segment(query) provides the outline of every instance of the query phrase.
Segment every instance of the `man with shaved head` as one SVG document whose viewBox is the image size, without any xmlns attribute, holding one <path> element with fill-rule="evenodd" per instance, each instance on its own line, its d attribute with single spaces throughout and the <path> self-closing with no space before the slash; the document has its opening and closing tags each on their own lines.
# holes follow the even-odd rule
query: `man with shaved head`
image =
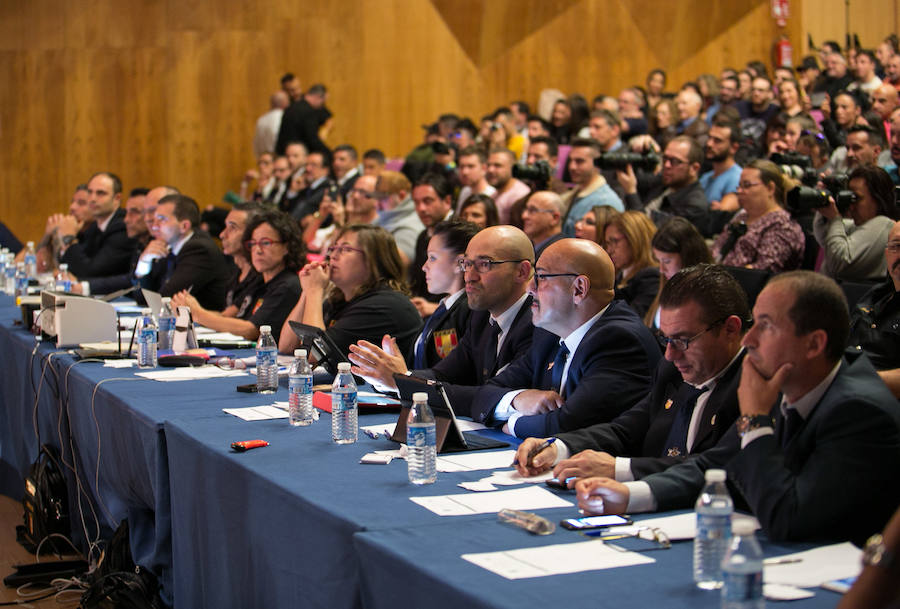
<svg viewBox="0 0 900 609">
<path fill-rule="evenodd" d="M 457 347 L 430 370 L 413 370 L 413 374 L 443 381 L 457 414 L 468 415 L 471 399 L 478 387 L 508 365 L 515 357 L 528 350 L 532 340 L 531 299 L 527 292 L 533 269 L 533 250 L 530 239 L 519 229 L 505 224 L 484 229 L 474 236 L 468 244 L 465 257 L 459 263 L 465 278 L 465 288 L 471 313 L 466 331 Z M 380 347 L 365 341 L 350 346 L 349 358 L 354 365 L 352 371 L 378 387 L 396 390 L 393 373 L 407 373 L 407 366 L 393 338 L 386 336 Z"/>
<path fill-rule="evenodd" d="M 518 437 L 547 436 L 611 420 L 643 398 L 650 389 L 652 374 L 660 358 L 660 349 L 652 335 L 636 314 L 621 301 L 613 301 L 615 268 L 608 255 L 597 243 L 581 239 L 563 239 L 547 247 L 538 261 L 530 287 L 533 322 L 537 329 L 530 350 L 475 393 L 471 409 L 473 420 L 490 425 L 503 425 L 504 431 Z"/>
</svg>

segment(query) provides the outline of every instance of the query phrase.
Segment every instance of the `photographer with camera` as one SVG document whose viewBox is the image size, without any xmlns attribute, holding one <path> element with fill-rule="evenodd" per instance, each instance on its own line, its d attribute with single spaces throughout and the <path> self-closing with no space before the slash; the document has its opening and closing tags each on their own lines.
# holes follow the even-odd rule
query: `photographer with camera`
<svg viewBox="0 0 900 609">
<path fill-rule="evenodd" d="M 598 205 L 608 205 L 620 211 L 624 211 L 622 202 L 609 185 L 595 164 L 595 160 L 600 153 L 600 148 L 596 140 L 584 138 L 578 138 L 573 140 L 568 158 L 568 168 L 572 179 L 576 185 L 574 189 L 563 195 L 563 199 L 568 206 L 568 210 L 564 219 L 562 233 L 569 237 L 574 236 L 575 223 L 589 210 Z"/>
<path fill-rule="evenodd" d="M 814 222 L 814 233 L 818 242 L 825 250 L 824 273 L 836 279 L 860 281 L 881 279 L 886 273 L 884 251 L 890 231 L 897 216 L 897 208 L 892 180 L 884 170 L 873 165 L 864 165 L 856 168 L 849 174 L 848 183 L 850 193 L 839 193 L 835 196 L 828 196 L 827 204 L 818 208 Z M 850 219 L 844 219 L 841 213 L 846 213 Z"/>
</svg>

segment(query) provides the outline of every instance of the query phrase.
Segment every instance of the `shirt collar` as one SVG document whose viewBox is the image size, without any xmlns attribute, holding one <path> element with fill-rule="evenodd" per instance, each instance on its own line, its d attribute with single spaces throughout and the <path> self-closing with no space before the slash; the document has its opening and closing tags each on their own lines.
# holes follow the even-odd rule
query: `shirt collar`
<svg viewBox="0 0 900 609">
<path fill-rule="evenodd" d="M 690 385 L 698 389 L 708 388 L 711 392 L 715 387 L 717 382 L 731 367 L 740 357 L 744 353 L 744 349 L 742 346 L 735 355 L 729 362 L 728 364 L 712 377 L 703 382 L 698 384 L 688 383 Z"/>
<path fill-rule="evenodd" d="M 171 249 L 172 254 L 177 256 L 184 245 L 194 234 L 192 230 L 191 230 L 176 243 Z"/>
<path fill-rule="evenodd" d="M 782 397 L 781 408 L 782 414 L 785 415 L 788 408 L 793 408 L 805 421 L 809 416 L 813 409 L 820 400 L 830 386 L 837 374 L 842 363 L 839 361 L 825 378 L 815 387 L 800 398 L 794 404 L 789 404 L 786 397 Z"/>
<path fill-rule="evenodd" d="M 352 167 L 342 178 L 338 179 L 338 185 L 342 186 L 349 180 L 355 176 L 359 173 L 358 167 Z"/>
<path fill-rule="evenodd" d="M 491 313 L 491 318 L 500 328 L 501 334 L 505 335 L 509 330 L 513 324 L 524 302 L 529 295 L 526 291 L 515 303 L 502 313 L 496 316 Z"/>
<path fill-rule="evenodd" d="M 97 226 L 100 232 L 105 232 L 109 224 L 115 216 L 115 210 L 101 222 L 97 222 Z"/>
<path fill-rule="evenodd" d="M 570 354 L 574 354 L 583 338 L 600 317 L 607 311 L 609 304 L 572 332 L 560 342 L 565 344 Z"/>
<path fill-rule="evenodd" d="M 452 307 L 461 296 L 466 292 L 464 288 L 454 293 L 450 294 L 442 299 L 441 302 L 445 307 L 448 311 Z"/>
</svg>

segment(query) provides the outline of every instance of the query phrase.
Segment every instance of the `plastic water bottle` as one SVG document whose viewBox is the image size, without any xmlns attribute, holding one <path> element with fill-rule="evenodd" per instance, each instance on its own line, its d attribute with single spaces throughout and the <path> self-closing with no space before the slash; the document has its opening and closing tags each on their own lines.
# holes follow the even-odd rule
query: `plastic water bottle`
<svg viewBox="0 0 900 609">
<path fill-rule="evenodd" d="M 159 325 L 159 350 L 169 350 L 173 348 L 173 342 L 176 325 L 176 318 L 172 309 L 170 297 L 163 297 L 161 308 L 158 315 Z"/>
<path fill-rule="evenodd" d="M 414 484 L 421 485 L 434 483 L 436 479 L 436 437 L 435 420 L 427 401 L 428 397 L 427 393 L 417 392 L 412 395 L 413 403 L 407 418 L 407 444 L 408 452 L 407 459 L 409 480 Z"/>
<path fill-rule="evenodd" d="M 761 548 L 754 534 L 754 522 L 747 520 L 738 520 L 731 525 L 733 534 L 729 547 L 722 563 L 723 577 L 723 585 L 721 593 L 721 609 L 762 609 L 766 606 L 763 591 L 763 556 Z"/>
<path fill-rule="evenodd" d="M 36 279 L 38 275 L 37 263 L 37 259 L 35 251 L 34 242 L 29 240 L 26 245 L 26 249 L 24 257 L 25 270 L 28 278 L 32 278 Z"/>
<path fill-rule="evenodd" d="M 6 277 L 7 255 L 6 257 L 7 248 L 2 248 L 0 251 L 0 292 L 7 293 Z"/>
<path fill-rule="evenodd" d="M 72 284 L 71 276 L 68 272 L 68 264 L 64 263 L 59 265 L 58 272 L 55 279 L 55 291 L 67 293 L 71 292 Z"/>
<path fill-rule="evenodd" d="M 313 423 L 315 419 L 315 414 L 312 402 L 313 388 L 313 379 L 312 370 L 307 360 L 307 350 L 298 348 L 294 353 L 295 358 L 289 370 L 289 425 L 294 426 L 307 426 Z"/>
<path fill-rule="evenodd" d="M 269 325 L 264 325 L 260 327 L 260 335 L 257 343 L 256 350 L 257 390 L 259 394 L 271 394 L 277 392 L 278 382 L 277 346 Z"/>
<path fill-rule="evenodd" d="M 27 296 L 28 282 L 29 284 L 28 276 L 26 270 L 26 266 L 24 262 L 16 263 L 14 279 L 14 291 L 16 297 L 20 297 Z"/>
<path fill-rule="evenodd" d="M 723 584 L 721 567 L 731 533 L 731 517 L 733 510 L 733 503 L 725 485 L 726 471 L 719 469 L 710 469 L 705 472 L 706 485 L 697 500 L 695 507 L 697 521 L 693 564 L 695 584 L 700 588 L 709 590 L 720 588 Z"/>
<path fill-rule="evenodd" d="M 16 291 L 16 264 L 14 261 L 14 255 L 10 253 L 6 257 L 6 267 L 5 271 L 6 275 L 5 282 L 5 292 L 10 295 L 15 295 Z"/>
<path fill-rule="evenodd" d="M 357 387 L 348 362 L 340 362 L 338 366 L 338 372 L 332 386 L 332 435 L 334 443 L 343 444 L 356 443 L 358 434 L 358 418 Z"/>
<path fill-rule="evenodd" d="M 142 311 L 137 332 L 138 352 L 138 366 L 141 368 L 155 368 L 157 365 L 157 327 L 155 323 L 150 309 L 147 308 Z"/>
</svg>

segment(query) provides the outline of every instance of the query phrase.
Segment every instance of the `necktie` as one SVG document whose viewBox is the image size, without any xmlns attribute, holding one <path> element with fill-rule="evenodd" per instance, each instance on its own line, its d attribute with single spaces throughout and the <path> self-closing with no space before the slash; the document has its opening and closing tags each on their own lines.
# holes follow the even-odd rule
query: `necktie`
<svg viewBox="0 0 900 609">
<path fill-rule="evenodd" d="M 417 342 L 415 347 L 413 368 L 418 369 L 423 369 L 428 367 L 425 357 L 427 343 L 431 338 L 432 331 L 443 318 L 448 310 L 442 302 L 429 318 L 424 327 Z"/>
<path fill-rule="evenodd" d="M 498 351 L 499 338 L 501 331 L 499 324 L 491 319 L 486 343 L 484 346 L 484 356 L 481 383 L 485 382 L 493 376 L 496 370 L 496 366 Z"/>
<path fill-rule="evenodd" d="M 550 389 L 562 395 L 562 390 L 561 388 L 563 373 L 568 356 L 569 351 L 565 344 L 566 343 L 560 343 L 559 349 L 554 359 L 552 366 L 552 377 Z"/>
<path fill-rule="evenodd" d="M 783 426 L 781 438 L 783 448 L 787 446 L 793 437 L 794 437 L 804 424 L 804 420 L 801 415 L 797 412 L 795 408 L 786 408 L 786 409 L 782 422 Z"/>
<path fill-rule="evenodd" d="M 698 388 L 684 382 L 676 394 L 673 405 L 675 409 L 675 417 L 671 427 L 664 447 L 662 456 L 675 457 L 688 455 L 687 439 L 691 418 L 699 396 L 709 389 L 708 387 Z"/>
<path fill-rule="evenodd" d="M 166 284 L 173 274 L 174 273 L 176 258 L 175 254 L 170 252 L 166 258 L 166 269 L 161 286 Z"/>
</svg>

